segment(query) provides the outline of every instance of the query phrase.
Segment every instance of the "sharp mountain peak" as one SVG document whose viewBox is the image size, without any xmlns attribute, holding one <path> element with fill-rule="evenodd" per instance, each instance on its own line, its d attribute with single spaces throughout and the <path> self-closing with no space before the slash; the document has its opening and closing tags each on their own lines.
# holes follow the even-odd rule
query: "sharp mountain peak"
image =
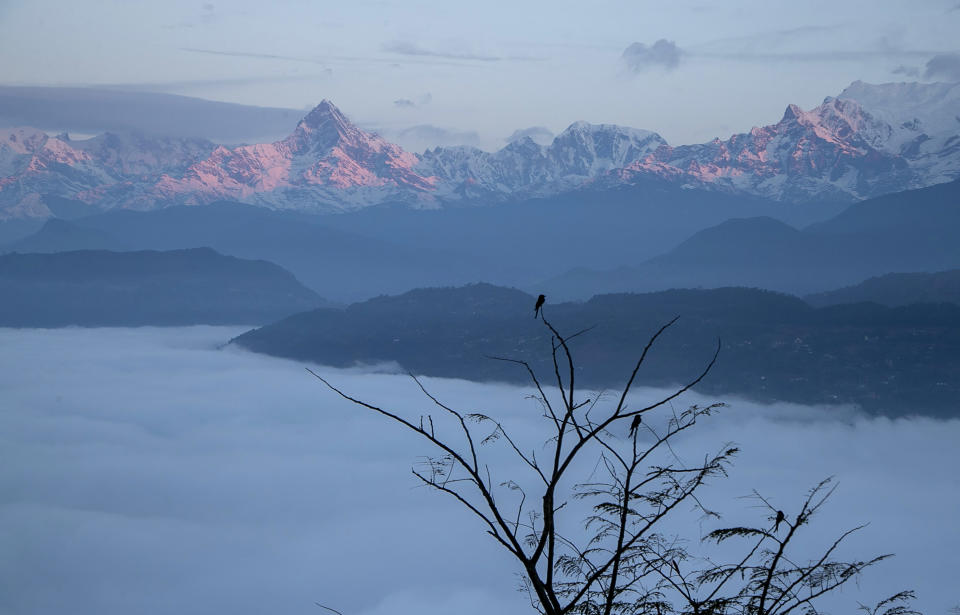
<svg viewBox="0 0 960 615">
<path fill-rule="evenodd" d="M 856 200 L 883 193 L 951 181 L 960 174 L 959 121 L 956 115 L 960 84 L 854 84 L 810 110 L 789 104 L 780 122 L 707 143 L 671 146 L 658 133 L 612 124 L 572 123 L 547 146 L 522 138 L 493 153 L 469 147 L 436 147 L 419 156 L 355 125 L 330 99 L 324 99 L 301 119 L 292 133 L 280 141 L 233 147 L 173 138 L 117 138 L 107 135 L 84 141 L 71 141 L 24 128 L 0 131 L 0 218 L 50 215 L 39 203 L 41 193 L 78 200 L 106 209 L 116 207 L 156 208 L 175 203 L 202 204 L 225 198 L 280 208 L 343 211 L 391 201 L 433 207 L 456 201 L 494 202 L 510 199 L 551 196 L 586 185 L 617 186 L 650 179 L 788 201 L 815 199 Z"/>
</svg>

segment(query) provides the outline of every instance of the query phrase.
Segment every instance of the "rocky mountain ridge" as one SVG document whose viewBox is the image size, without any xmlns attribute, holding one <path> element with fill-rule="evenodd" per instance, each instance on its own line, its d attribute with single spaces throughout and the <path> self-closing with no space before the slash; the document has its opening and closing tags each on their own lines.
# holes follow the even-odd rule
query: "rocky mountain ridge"
<svg viewBox="0 0 960 615">
<path fill-rule="evenodd" d="M 331 102 L 324 100 L 303 119 L 289 136 L 277 142 L 227 148 L 205 140 L 106 134 L 81 142 L 25 128 L 0 132 L 0 219 L 50 216 L 43 198 L 50 195 L 79 201 L 101 208 L 155 209 L 172 205 L 200 205 L 226 199 L 274 208 L 325 213 L 352 210 L 378 204 L 399 203 L 418 208 L 433 208 L 455 203 L 487 203 L 556 195 L 586 186 L 615 188 L 655 179 L 689 187 L 752 195 L 782 201 L 855 201 L 882 194 L 941 183 L 960 177 L 960 84 L 854 84 L 809 112 L 790 104 L 778 123 L 703 144 L 672 146 L 655 132 L 611 125 L 575 122 L 546 146 L 524 137 L 493 153 L 467 147 L 438 147 L 417 155 L 355 126 Z"/>
</svg>

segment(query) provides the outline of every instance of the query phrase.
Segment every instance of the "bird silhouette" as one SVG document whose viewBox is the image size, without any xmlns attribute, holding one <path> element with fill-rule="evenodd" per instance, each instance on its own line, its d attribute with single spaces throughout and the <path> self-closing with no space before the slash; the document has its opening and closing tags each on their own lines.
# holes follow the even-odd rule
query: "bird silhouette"
<svg viewBox="0 0 960 615">
<path fill-rule="evenodd" d="M 629 434 L 632 436 L 636 435 L 637 430 L 642 422 L 642 415 L 638 414 L 634 416 L 634 417 L 631 423 Z"/>
<path fill-rule="evenodd" d="M 539 315 L 541 309 L 545 302 L 545 294 L 540 294 L 537 299 L 535 307 L 535 312 L 534 319 Z"/>
<path fill-rule="evenodd" d="M 783 512 L 783 511 L 778 510 L 776 514 L 775 525 L 775 532 L 778 531 L 779 526 L 781 522 L 785 521 L 785 516 Z"/>
</svg>

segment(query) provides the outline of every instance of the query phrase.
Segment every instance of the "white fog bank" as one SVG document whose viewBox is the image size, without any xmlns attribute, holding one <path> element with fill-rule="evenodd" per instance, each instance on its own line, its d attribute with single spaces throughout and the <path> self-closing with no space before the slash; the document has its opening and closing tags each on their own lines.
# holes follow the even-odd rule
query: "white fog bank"
<svg viewBox="0 0 960 615">
<path fill-rule="evenodd" d="M 441 495 L 418 487 L 409 466 L 430 450 L 383 420 L 332 395 L 298 363 L 219 346 L 244 329 L 232 327 L 0 330 L 0 614 L 74 613 L 78 615 L 324 613 L 317 601 L 350 615 L 519 614 L 532 612 L 524 596 L 515 590 L 517 569 L 471 517 Z M 727 398 L 730 409 L 705 421 L 681 443 L 683 451 L 713 451 L 727 441 L 742 447 L 730 479 L 711 485 L 709 500 L 732 520 L 759 514 L 743 496 L 755 488 L 785 508 L 796 505 L 807 488 L 833 474 L 840 486 L 814 527 L 814 538 L 832 539 L 842 530 L 869 521 L 870 525 L 851 540 L 846 553 L 855 556 L 897 553 L 840 594 L 834 613 L 853 613 L 858 602 L 874 602 L 901 589 L 916 589 L 918 609 L 929 615 L 943 615 L 959 603 L 960 519 L 960 420 L 868 418 L 851 409 L 777 405 L 771 408 Z M 431 392 L 458 408 L 495 414 L 522 435 L 535 430 L 540 412 L 519 387 L 427 378 Z M 415 414 L 432 410 L 407 376 L 318 368 L 340 387 L 366 399 Z M 710 401 L 691 395 L 685 403 Z"/>
</svg>

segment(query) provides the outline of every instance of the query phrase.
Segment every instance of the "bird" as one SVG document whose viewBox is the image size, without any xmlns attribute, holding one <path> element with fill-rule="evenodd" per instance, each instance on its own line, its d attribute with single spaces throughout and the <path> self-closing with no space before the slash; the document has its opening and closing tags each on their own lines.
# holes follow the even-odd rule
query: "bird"
<svg viewBox="0 0 960 615">
<path fill-rule="evenodd" d="M 631 436 L 635 435 L 642 421 L 642 415 L 638 414 L 634 416 L 634 417 L 631 423 L 630 430 L 629 432 Z"/>
<path fill-rule="evenodd" d="M 785 521 L 785 516 L 783 512 L 783 511 L 778 510 L 776 514 L 775 525 L 775 532 L 778 531 L 779 526 L 781 522 Z"/>
<path fill-rule="evenodd" d="M 541 308 L 545 302 L 545 294 L 540 294 L 537 299 L 535 306 L 535 313 L 534 318 L 537 318 L 540 312 Z"/>
</svg>

